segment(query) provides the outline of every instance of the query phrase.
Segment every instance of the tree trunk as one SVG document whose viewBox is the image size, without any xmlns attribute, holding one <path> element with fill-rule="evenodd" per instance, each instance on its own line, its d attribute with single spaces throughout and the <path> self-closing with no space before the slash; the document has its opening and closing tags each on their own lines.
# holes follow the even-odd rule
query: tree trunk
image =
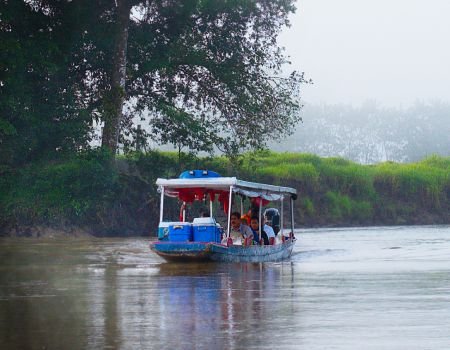
<svg viewBox="0 0 450 350">
<path fill-rule="evenodd" d="M 123 114 L 123 105 L 125 98 L 126 67 L 127 57 L 128 29 L 131 6 L 128 0 L 115 0 L 116 8 L 116 26 L 114 52 L 111 72 L 111 84 L 110 89 L 105 96 L 104 101 L 104 111 L 103 116 L 104 122 L 104 126 L 102 134 L 102 147 L 109 148 L 114 155 L 117 150 L 121 122 Z"/>
</svg>

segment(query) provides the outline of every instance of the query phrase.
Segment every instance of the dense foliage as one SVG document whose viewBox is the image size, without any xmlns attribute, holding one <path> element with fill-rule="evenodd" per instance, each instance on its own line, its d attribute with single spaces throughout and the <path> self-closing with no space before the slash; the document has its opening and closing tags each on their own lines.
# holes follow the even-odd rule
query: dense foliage
<svg viewBox="0 0 450 350">
<path fill-rule="evenodd" d="M 294 72 L 287 76 L 281 76 L 281 68 L 287 61 L 277 43 L 277 37 L 282 27 L 288 25 L 288 15 L 294 11 L 293 0 L 211 1 L 188 0 L 150 1 L 128 0 L 75 1 L 35 0 L 1 1 L 0 9 L 0 163 L 23 164 L 36 159 L 87 148 L 92 138 L 92 125 L 96 122 L 103 124 L 102 144 L 115 153 L 119 141 L 128 146 L 138 137 L 168 144 L 194 151 L 219 149 L 228 154 L 235 154 L 244 148 L 259 148 L 265 144 L 268 135 L 278 137 L 299 119 L 299 88 L 304 76 Z M 145 122 L 138 135 L 139 115 Z"/>
<path fill-rule="evenodd" d="M 51 21 L 46 11 L 38 11 L 23 1 L 1 1 L 0 6 L 0 164 L 18 165 L 63 153 L 72 153 L 82 147 L 86 147 L 89 140 L 92 120 L 87 110 L 87 104 L 77 96 L 81 80 L 73 59 L 74 51 L 78 42 L 76 35 L 77 22 L 76 15 L 67 16 L 63 8 L 68 5 L 61 1 L 61 11 L 52 12 Z"/>
<path fill-rule="evenodd" d="M 80 227 L 99 235 L 144 235 L 155 234 L 159 213 L 159 197 L 154 184 L 157 177 L 176 177 L 182 169 L 204 168 L 213 169 L 224 175 L 236 175 L 247 180 L 273 183 L 295 187 L 300 192 L 296 207 L 297 225 L 306 226 L 372 225 L 389 224 L 434 224 L 450 222 L 450 158 L 433 156 L 416 163 L 402 164 L 388 162 L 370 166 L 361 165 L 339 158 L 322 158 L 308 154 L 284 153 L 253 153 L 245 155 L 233 163 L 226 157 L 200 158 L 185 154 L 156 152 L 131 154 L 120 159 L 117 166 L 111 166 L 110 154 L 106 152 L 86 152 L 70 160 L 34 165 L 2 176 L 0 182 L 0 228 L 2 233 L 31 232 L 38 225 L 56 227 L 65 230 Z"/>
</svg>

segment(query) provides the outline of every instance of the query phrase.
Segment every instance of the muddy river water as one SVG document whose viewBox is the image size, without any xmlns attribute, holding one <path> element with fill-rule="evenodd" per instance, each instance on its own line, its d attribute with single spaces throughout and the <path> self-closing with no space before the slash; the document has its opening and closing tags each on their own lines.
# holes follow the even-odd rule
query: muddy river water
<svg viewBox="0 0 450 350">
<path fill-rule="evenodd" d="M 288 262 L 257 264 L 182 264 L 166 263 L 149 251 L 147 238 L 117 239 L 72 238 L 36 239 L 0 238 L 0 349 L 331 349 L 433 349 L 450 349 L 450 226 L 422 226 L 299 230 L 293 256 Z"/>
</svg>

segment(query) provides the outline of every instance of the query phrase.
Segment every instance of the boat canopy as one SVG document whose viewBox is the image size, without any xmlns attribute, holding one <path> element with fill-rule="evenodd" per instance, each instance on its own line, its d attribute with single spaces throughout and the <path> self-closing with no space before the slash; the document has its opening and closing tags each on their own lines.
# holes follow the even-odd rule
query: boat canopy
<svg viewBox="0 0 450 350">
<path fill-rule="evenodd" d="M 179 198 L 183 203 L 180 214 L 180 221 L 185 221 L 185 203 L 210 199 L 210 216 L 212 216 L 213 202 L 217 199 L 221 204 L 224 211 L 228 214 L 227 233 L 227 237 L 230 237 L 232 201 L 233 199 L 232 193 L 241 195 L 241 213 L 242 211 L 242 201 L 243 197 L 250 197 L 253 204 L 259 205 L 259 217 L 261 221 L 261 208 L 270 202 L 275 201 L 281 201 L 281 228 L 283 228 L 283 201 L 285 197 L 289 197 L 291 206 L 291 226 L 293 231 L 294 226 L 293 211 L 293 202 L 297 197 L 297 192 L 294 188 L 271 185 L 240 180 L 235 177 L 222 177 L 215 172 L 204 170 L 190 170 L 182 173 L 179 178 L 171 179 L 158 178 L 156 182 L 158 189 L 161 194 L 160 223 L 163 219 L 164 196 L 167 196 Z M 261 225 L 258 231 L 261 239 Z"/>
<path fill-rule="evenodd" d="M 297 199 L 297 191 L 293 188 L 257 183 L 240 180 L 235 177 L 209 177 L 207 178 L 186 178 L 166 179 L 158 178 L 156 182 L 160 190 L 164 188 L 164 194 L 173 197 L 177 197 L 185 201 L 190 202 L 194 200 L 203 198 L 208 194 L 213 201 L 216 194 L 222 196 L 229 193 L 230 189 L 234 192 L 250 198 L 261 198 L 268 201 L 273 201 L 282 200 L 285 196 L 289 196 L 293 199 Z"/>
</svg>

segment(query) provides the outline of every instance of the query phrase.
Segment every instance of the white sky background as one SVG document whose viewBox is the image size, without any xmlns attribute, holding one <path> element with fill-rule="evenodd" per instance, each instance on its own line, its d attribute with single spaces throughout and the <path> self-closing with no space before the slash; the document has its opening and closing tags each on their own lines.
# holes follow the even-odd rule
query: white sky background
<svg viewBox="0 0 450 350">
<path fill-rule="evenodd" d="M 292 63 L 290 70 L 305 71 L 307 78 L 314 80 L 314 85 L 304 86 L 303 101 L 307 104 L 346 104 L 359 105 L 369 100 L 386 107 L 409 107 L 418 101 L 427 102 L 439 101 L 450 102 L 450 0 L 297 0 L 297 13 L 291 17 L 292 27 L 285 30 L 281 35 L 280 44 L 285 47 Z"/>
</svg>

